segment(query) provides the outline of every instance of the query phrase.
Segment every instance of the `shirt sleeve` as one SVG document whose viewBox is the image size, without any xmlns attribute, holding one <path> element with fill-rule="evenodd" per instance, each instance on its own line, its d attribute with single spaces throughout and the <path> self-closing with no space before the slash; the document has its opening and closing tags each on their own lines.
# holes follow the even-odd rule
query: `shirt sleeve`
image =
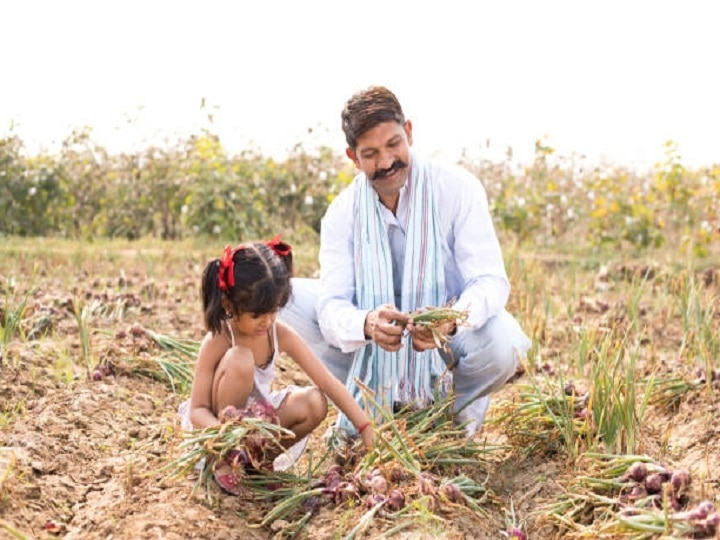
<svg viewBox="0 0 720 540">
<path fill-rule="evenodd" d="M 355 296 L 353 203 L 352 188 L 348 188 L 335 199 L 331 204 L 321 222 L 321 236 L 319 257 L 320 267 L 320 291 L 317 307 L 317 312 L 320 329 L 326 341 L 346 353 L 353 352 L 369 343 L 364 334 L 364 324 L 368 311 L 359 309 L 355 305 Z"/>
<path fill-rule="evenodd" d="M 458 190 L 445 190 L 445 196 L 449 192 L 454 193 L 455 218 L 452 222 L 452 251 L 461 282 L 457 300 L 454 307 L 459 310 L 469 310 L 468 327 L 457 328 L 460 332 L 469 327 L 476 328 L 481 327 L 490 318 L 499 314 L 504 308 L 509 297 L 510 287 L 500 246 L 489 209 L 487 196 L 481 182 L 468 171 L 462 170 Z"/>
</svg>

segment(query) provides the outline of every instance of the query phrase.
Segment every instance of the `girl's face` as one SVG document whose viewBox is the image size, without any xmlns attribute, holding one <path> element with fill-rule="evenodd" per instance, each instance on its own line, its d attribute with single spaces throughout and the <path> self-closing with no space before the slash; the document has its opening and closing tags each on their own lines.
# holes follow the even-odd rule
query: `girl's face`
<svg viewBox="0 0 720 540">
<path fill-rule="evenodd" d="M 233 322 L 237 331 L 241 334 L 251 337 L 258 337 L 267 335 L 268 329 L 275 323 L 278 314 L 278 310 L 265 313 L 256 313 L 242 312 L 233 316 Z"/>
</svg>

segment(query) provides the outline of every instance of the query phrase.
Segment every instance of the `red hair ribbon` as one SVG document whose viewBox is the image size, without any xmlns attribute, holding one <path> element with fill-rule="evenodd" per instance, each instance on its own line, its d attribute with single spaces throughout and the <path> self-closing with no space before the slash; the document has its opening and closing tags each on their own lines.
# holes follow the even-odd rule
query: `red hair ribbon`
<svg viewBox="0 0 720 540">
<path fill-rule="evenodd" d="M 281 241 L 281 234 L 278 234 L 270 240 L 264 243 L 273 250 L 279 257 L 284 257 L 290 254 L 292 249 L 291 245 Z"/>
<path fill-rule="evenodd" d="M 234 254 L 245 246 L 241 244 L 232 249 L 229 244 L 225 246 L 223 256 L 220 260 L 220 266 L 218 276 L 219 287 L 221 291 L 226 291 L 235 284 L 234 275 Z M 224 278 L 227 272 L 227 280 Z"/>
</svg>

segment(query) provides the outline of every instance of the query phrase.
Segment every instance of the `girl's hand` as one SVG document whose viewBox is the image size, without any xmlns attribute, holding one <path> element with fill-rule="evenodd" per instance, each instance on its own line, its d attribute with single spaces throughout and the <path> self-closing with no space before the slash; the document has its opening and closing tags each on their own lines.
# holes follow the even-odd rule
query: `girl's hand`
<svg viewBox="0 0 720 540">
<path fill-rule="evenodd" d="M 232 405 L 228 405 L 221 411 L 218 418 L 220 423 L 223 423 L 241 420 L 244 416 L 244 412 Z"/>
<path fill-rule="evenodd" d="M 367 451 L 372 449 L 374 445 L 375 441 L 375 436 L 374 425 L 370 424 L 365 428 L 364 428 L 360 434 L 360 436 Z"/>
</svg>

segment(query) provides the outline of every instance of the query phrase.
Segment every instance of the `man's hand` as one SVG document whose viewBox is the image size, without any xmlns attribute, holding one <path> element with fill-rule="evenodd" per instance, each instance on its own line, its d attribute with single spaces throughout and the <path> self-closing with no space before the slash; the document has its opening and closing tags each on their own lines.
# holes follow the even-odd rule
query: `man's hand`
<svg viewBox="0 0 720 540">
<path fill-rule="evenodd" d="M 438 347 L 438 343 L 431 329 L 426 326 L 413 324 L 411 319 L 407 326 L 412 336 L 412 344 L 414 350 L 420 352 Z M 448 341 L 448 337 L 456 330 L 456 325 L 454 321 L 447 321 L 435 327 L 435 331 L 438 335 L 438 339 L 441 345 Z"/>
<path fill-rule="evenodd" d="M 392 352 L 400 350 L 402 346 L 401 339 L 406 328 L 409 318 L 408 314 L 399 311 L 393 306 L 388 304 L 379 307 L 374 310 L 369 312 L 366 318 L 364 330 L 367 338 L 372 340 L 380 347 L 385 350 Z"/>
</svg>

